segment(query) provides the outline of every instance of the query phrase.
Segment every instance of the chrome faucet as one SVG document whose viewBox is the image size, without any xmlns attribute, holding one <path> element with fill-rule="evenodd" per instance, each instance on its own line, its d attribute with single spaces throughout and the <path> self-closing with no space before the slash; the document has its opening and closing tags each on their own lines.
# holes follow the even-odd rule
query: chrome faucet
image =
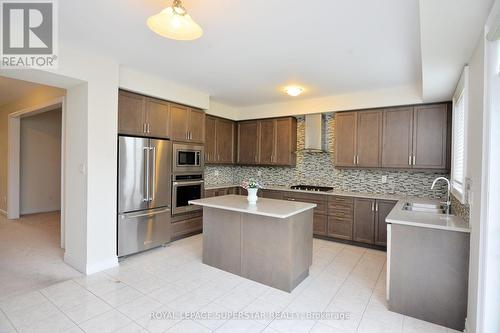
<svg viewBox="0 0 500 333">
<path fill-rule="evenodd" d="M 431 190 L 434 189 L 435 185 L 438 180 L 443 180 L 447 182 L 447 193 L 446 202 L 443 202 L 444 205 L 445 203 L 445 212 L 446 214 L 450 214 L 451 202 L 450 196 L 451 186 L 450 182 L 447 178 L 443 177 L 437 177 L 433 182 L 431 188 Z"/>
</svg>

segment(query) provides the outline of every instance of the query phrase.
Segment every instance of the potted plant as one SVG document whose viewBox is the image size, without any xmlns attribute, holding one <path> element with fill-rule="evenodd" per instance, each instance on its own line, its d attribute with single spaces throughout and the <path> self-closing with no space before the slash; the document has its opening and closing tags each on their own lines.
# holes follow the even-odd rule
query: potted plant
<svg viewBox="0 0 500 333">
<path fill-rule="evenodd" d="M 247 201 L 251 204 L 256 204 L 256 203 L 258 199 L 257 193 L 259 188 L 262 188 L 261 184 L 257 181 L 251 178 L 247 181 L 243 181 L 241 184 L 241 187 L 247 190 Z"/>
</svg>

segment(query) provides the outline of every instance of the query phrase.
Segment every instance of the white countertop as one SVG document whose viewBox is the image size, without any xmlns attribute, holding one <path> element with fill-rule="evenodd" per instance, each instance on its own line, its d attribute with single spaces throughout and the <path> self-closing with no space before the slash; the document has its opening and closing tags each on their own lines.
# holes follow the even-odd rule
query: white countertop
<svg viewBox="0 0 500 333">
<path fill-rule="evenodd" d="M 407 200 L 400 200 L 386 218 L 386 223 L 398 224 L 419 227 L 429 228 L 461 232 L 470 233 L 470 229 L 466 222 L 461 217 L 453 215 L 447 215 L 423 212 L 407 211 L 402 209 Z M 413 199 L 407 201 L 422 203 L 434 203 L 438 202 L 437 200 L 423 199 Z"/>
<path fill-rule="evenodd" d="M 191 204 L 206 207 L 222 209 L 244 213 L 259 215 L 277 218 L 287 218 L 316 207 L 316 204 L 282 200 L 259 198 L 256 204 L 253 205 L 248 203 L 246 196 L 234 195 L 224 195 L 226 196 L 221 196 L 188 201 Z"/>
</svg>

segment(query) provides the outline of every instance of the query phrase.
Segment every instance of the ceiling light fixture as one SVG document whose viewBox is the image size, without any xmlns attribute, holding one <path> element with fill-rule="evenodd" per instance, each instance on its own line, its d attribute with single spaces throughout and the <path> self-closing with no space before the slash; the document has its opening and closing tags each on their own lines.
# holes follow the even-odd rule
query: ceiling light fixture
<svg viewBox="0 0 500 333">
<path fill-rule="evenodd" d="M 295 97 L 301 94 L 304 90 L 302 87 L 298 86 L 287 86 L 289 87 L 285 87 L 284 91 L 289 95 Z"/>
<path fill-rule="evenodd" d="M 164 37 L 177 40 L 193 40 L 203 36 L 203 30 L 191 17 L 183 6 L 181 0 L 173 0 L 172 6 L 164 9 L 159 13 L 148 18 L 147 23 L 148 27 L 154 32 Z"/>
</svg>

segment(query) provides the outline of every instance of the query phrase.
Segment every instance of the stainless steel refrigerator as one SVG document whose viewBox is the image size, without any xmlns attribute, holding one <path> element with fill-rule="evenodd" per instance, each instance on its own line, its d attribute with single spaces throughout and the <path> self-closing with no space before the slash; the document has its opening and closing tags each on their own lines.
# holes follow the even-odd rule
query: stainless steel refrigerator
<svg viewBox="0 0 500 333">
<path fill-rule="evenodd" d="M 172 146 L 170 141 L 166 140 L 120 136 L 119 141 L 118 190 L 118 256 L 120 257 L 159 246 L 170 241 L 171 234 L 170 230 L 171 216 L 171 172 Z"/>
</svg>

